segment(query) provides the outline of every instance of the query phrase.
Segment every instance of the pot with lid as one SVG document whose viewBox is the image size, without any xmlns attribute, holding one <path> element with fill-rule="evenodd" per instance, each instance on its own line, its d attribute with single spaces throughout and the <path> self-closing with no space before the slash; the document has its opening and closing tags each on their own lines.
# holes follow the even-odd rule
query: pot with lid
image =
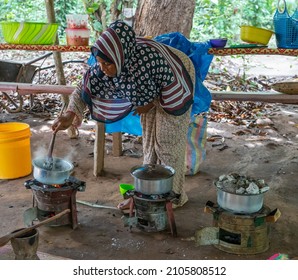
<svg viewBox="0 0 298 280">
<path fill-rule="evenodd" d="M 131 174 L 134 179 L 134 186 L 136 191 L 147 195 L 158 194 L 163 194 L 168 193 L 172 190 L 175 171 L 172 167 L 163 165 L 155 164 L 144 164 L 136 166 L 131 169 Z"/>
</svg>

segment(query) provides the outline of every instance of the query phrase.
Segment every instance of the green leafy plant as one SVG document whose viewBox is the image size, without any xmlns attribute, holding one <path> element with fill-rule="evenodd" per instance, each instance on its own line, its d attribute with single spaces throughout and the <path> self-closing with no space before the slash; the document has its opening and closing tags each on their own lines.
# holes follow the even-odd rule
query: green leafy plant
<svg viewBox="0 0 298 280">
<path fill-rule="evenodd" d="M 196 41 L 206 41 L 212 38 L 224 37 L 229 39 L 229 44 L 235 44 L 240 42 L 240 25 L 249 25 L 273 30 L 273 17 L 277 7 L 278 0 L 246 0 L 242 1 L 230 0 L 197 0 L 195 12 L 193 20 L 193 28 L 191 34 L 191 40 Z M 290 13 L 294 13 L 295 5 L 295 0 L 287 0 L 287 6 Z"/>
</svg>

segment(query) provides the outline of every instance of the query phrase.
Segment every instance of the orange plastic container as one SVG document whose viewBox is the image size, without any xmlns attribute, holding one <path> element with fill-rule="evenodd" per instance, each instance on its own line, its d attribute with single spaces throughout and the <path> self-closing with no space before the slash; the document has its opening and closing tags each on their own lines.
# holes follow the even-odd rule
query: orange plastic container
<svg viewBox="0 0 298 280">
<path fill-rule="evenodd" d="M 32 171 L 30 138 L 31 134 L 29 124 L 13 122 L 9 122 L 7 123 L 0 123 L 0 179 L 13 179 L 23 177 L 29 175 Z"/>
</svg>

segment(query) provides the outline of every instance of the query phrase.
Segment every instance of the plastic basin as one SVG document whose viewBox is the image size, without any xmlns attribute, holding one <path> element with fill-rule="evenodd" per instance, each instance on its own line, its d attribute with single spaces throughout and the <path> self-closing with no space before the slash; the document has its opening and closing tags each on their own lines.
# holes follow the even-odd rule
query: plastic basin
<svg viewBox="0 0 298 280">
<path fill-rule="evenodd" d="M 241 26 L 241 32 L 240 36 L 242 41 L 249 43 L 255 43 L 259 44 L 266 45 L 268 44 L 271 38 L 272 34 L 274 34 L 274 32 L 270 30 L 265 29 L 252 26 Z"/>
<path fill-rule="evenodd" d="M 54 44 L 56 38 L 56 34 L 59 24 L 55 23 L 26 22 L 1 22 L 3 36 L 5 41 L 8 43 L 14 44 L 47 45 Z"/>
</svg>

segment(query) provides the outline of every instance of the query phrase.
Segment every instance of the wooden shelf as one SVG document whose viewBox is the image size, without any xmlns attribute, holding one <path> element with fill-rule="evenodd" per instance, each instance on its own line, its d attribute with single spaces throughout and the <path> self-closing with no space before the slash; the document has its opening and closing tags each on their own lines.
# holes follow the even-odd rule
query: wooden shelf
<svg viewBox="0 0 298 280">
<path fill-rule="evenodd" d="M 213 55 L 220 56 L 241 55 L 273 55 L 294 56 L 298 56 L 298 49 L 292 49 L 272 48 L 261 47 L 259 48 L 209 48 L 208 53 Z"/>
<path fill-rule="evenodd" d="M 258 48 L 211 48 L 208 50 L 208 54 L 220 56 L 237 55 L 279 55 L 294 56 L 298 56 L 298 49 L 291 49 L 273 48 L 269 48 L 262 47 Z M 71 52 L 90 52 L 91 46 L 79 46 L 57 45 L 29 45 L 7 44 L 0 44 L 0 50 L 15 50 L 38 51 L 48 51 Z"/>
<path fill-rule="evenodd" d="M 49 51 L 68 52 L 90 52 L 90 47 L 92 46 L 78 46 L 58 45 L 27 45 L 9 44 L 0 44 L 0 50 L 16 50 L 35 51 Z"/>
</svg>

